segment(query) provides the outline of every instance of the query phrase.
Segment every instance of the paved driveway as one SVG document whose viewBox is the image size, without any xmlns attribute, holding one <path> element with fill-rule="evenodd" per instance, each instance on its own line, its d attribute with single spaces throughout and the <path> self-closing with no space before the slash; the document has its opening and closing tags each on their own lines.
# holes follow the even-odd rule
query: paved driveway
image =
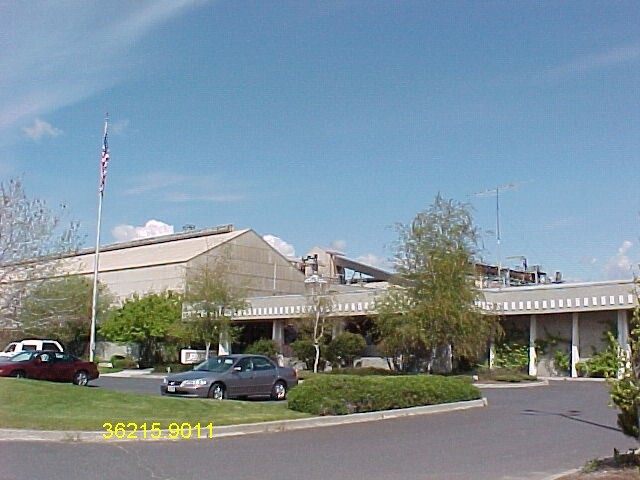
<svg viewBox="0 0 640 480">
<path fill-rule="evenodd" d="M 598 383 L 554 382 L 548 387 L 507 390 L 486 390 L 490 407 L 465 411 L 310 430 L 199 441 L 124 443 L 120 444 L 0 443 L 0 479 L 16 479 L 16 471 L 24 478 L 113 479 L 186 479 L 215 478 L 292 480 L 341 479 L 365 480 L 394 479 L 475 480 L 542 479 L 551 474 L 581 465 L 590 459 L 611 454 L 613 447 L 624 450 L 634 446 L 634 442 L 621 434 L 615 426 L 616 411 L 607 407 L 608 397 L 604 384 Z"/>
</svg>

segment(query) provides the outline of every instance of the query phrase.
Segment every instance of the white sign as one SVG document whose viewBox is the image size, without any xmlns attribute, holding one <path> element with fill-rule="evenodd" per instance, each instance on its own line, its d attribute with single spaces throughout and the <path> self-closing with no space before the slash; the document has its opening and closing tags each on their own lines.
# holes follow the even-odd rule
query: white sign
<svg viewBox="0 0 640 480">
<path fill-rule="evenodd" d="M 192 364 L 199 363 L 205 360 L 206 350 L 182 349 L 180 355 L 180 360 L 182 364 Z"/>
</svg>

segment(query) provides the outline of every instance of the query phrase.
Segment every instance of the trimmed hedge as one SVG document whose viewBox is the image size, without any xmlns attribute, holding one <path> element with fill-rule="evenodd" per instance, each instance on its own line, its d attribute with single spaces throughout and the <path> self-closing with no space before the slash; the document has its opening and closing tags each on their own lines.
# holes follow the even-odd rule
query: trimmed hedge
<svg viewBox="0 0 640 480">
<path fill-rule="evenodd" d="M 472 400 L 481 398 L 481 393 L 476 387 L 459 379 L 427 375 L 393 376 L 324 375 L 311 378 L 290 391 L 288 405 L 290 409 L 315 415 L 339 415 L 454 402 Z"/>
<path fill-rule="evenodd" d="M 367 376 L 371 375 L 384 376 L 388 376 L 401 375 L 401 373 L 395 370 L 391 370 L 374 367 L 348 367 L 346 368 L 337 368 L 330 371 L 329 374 L 355 375 L 360 376 Z"/>
</svg>

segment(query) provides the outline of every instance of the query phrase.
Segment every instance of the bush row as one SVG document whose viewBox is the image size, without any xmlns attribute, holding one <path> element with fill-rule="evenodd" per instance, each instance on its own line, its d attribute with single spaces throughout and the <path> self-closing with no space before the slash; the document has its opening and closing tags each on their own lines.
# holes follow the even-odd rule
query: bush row
<svg viewBox="0 0 640 480">
<path fill-rule="evenodd" d="M 288 408 L 314 415 L 338 415 L 394 409 L 478 399 L 481 398 L 481 393 L 476 387 L 460 379 L 426 375 L 398 376 L 365 376 L 343 375 L 314 376 L 290 391 Z"/>
</svg>

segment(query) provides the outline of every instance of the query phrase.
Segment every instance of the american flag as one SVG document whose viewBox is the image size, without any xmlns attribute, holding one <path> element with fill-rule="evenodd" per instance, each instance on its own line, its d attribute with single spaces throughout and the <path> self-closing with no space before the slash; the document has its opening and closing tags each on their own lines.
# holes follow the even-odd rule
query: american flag
<svg viewBox="0 0 640 480">
<path fill-rule="evenodd" d="M 103 195 L 106 179 L 107 173 L 107 169 L 109 158 L 109 154 L 107 132 L 107 124 L 105 121 L 105 126 L 101 157 L 100 174 L 99 189 L 99 193 Z"/>
</svg>

